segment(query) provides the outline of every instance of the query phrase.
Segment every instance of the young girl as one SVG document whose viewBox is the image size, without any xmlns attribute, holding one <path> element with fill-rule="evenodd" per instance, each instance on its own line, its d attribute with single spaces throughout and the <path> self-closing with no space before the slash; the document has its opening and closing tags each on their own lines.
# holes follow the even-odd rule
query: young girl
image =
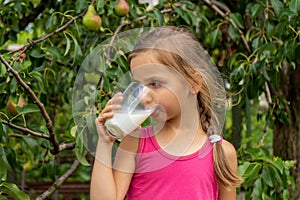
<svg viewBox="0 0 300 200">
<path fill-rule="evenodd" d="M 122 94 L 118 93 L 109 101 L 96 120 L 96 124 L 99 136 L 91 182 L 91 199 L 129 199 L 146 200 L 151 199 L 166 200 L 170 199 L 189 200 L 231 200 L 236 199 L 236 188 L 242 181 L 237 174 L 237 164 L 236 151 L 231 144 L 220 137 L 221 131 L 224 123 L 225 103 L 225 94 L 221 78 L 217 68 L 213 65 L 194 35 L 184 29 L 175 27 L 160 27 L 143 36 L 136 45 L 134 50 L 129 57 L 130 67 L 133 78 L 150 88 L 150 92 L 143 103 L 147 107 L 156 108 L 150 117 L 156 121 L 156 125 L 141 128 L 126 136 L 122 141 L 115 156 L 114 162 L 112 162 L 112 148 L 114 139 L 107 134 L 104 122 L 113 116 L 113 110 L 121 109 L 118 103 L 122 102 Z"/>
</svg>

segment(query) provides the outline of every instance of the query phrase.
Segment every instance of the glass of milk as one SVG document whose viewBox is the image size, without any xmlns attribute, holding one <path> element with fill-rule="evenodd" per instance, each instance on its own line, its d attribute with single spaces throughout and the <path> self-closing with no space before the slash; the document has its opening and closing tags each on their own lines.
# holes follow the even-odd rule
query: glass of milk
<svg viewBox="0 0 300 200">
<path fill-rule="evenodd" d="M 142 103 L 144 98 L 147 98 L 148 92 L 151 90 L 139 82 L 131 82 L 128 86 L 123 93 L 123 100 L 120 105 L 122 109 L 113 111 L 114 115 L 113 117 L 105 122 L 105 126 L 108 134 L 112 137 L 117 139 L 121 139 L 128 134 L 132 132 L 140 126 L 152 113 L 155 109 L 146 109 Z"/>
</svg>

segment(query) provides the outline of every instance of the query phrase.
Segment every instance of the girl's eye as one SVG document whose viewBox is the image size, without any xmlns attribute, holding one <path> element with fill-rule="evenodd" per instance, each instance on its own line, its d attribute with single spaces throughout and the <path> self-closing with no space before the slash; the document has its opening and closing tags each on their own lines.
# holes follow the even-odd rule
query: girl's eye
<svg viewBox="0 0 300 200">
<path fill-rule="evenodd" d="M 157 81 L 153 81 L 148 84 L 150 86 L 148 87 L 157 88 L 161 86 L 161 83 Z"/>
</svg>

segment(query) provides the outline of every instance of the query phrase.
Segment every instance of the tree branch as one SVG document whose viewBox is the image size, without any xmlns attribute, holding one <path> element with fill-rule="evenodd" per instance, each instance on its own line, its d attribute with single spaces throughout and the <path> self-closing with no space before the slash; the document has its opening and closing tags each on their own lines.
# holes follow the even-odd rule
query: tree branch
<svg viewBox="0 0 300 200">
<path fill-rule="evenodd" d="M 42 138 L 49 140 L 50 139 L 49 135 L 48 135 L 41 133 L 33 131 L 27 128 L 16 125 L 8 121 L 4 120 L 2 120 L 2 123 L 14 129 L 21 131 L 25 133 L 27 133 L 34 136 Z"/>
<path fill-rule="evenodd" d="M 22 135 L 13 133 L 9 133 L 11 134 L 8 134 L 8 138 L 9 137 L 22 138 Z"/>
<path fill-rule="evenodd" d="M 60 177 L 42 194 L 35 199 L 37 200 L 41 200 L 48 199 L 65 181 L 78 167 L 80 164 L 81 163 L 77 160 L 75 160 L 70 168 Z"/>
<path fill-rule="evenodd" d="M 272 103 L 272 99 L 270 90 L 267 80 L 265 83 L 265 93 L 268 104 L 269 108 Z M 265 125 L 264 129 L 263 134 L 260 139 L 258 145 L 259 143 L 259 145 L 263 143 L 264 140 L 267 135 L 268 127 L 269 129 L 269 123 L 267 119 Z"/>
<path fill-rule="evenodd" d="M 73 149 L 75 147 L 76 143 L 77 142 L 72 142 L 70 143 L 64 143 L 59 145 L 59 150 L 60 152 L 65 150 L 68 149 Z"/>
<path fill-rule="evenodd" d="M 6 66 L 7 70 L 8 71 L 14 75 L 18 82 L 30 95 L 34 103 L 39 107 L 40 111 L 46 122 L 46 126 L 49 132 L 49 139 L 51 143 L 52 143 L 54 147 L 52 151 L 50 151 L 54 154 L 57 154 L 59 151 L 59 147 L 57 139 L 56 139 L 53 127 L 52 121 L 49 116 L 43 104 L 32 90 L 23 80 L 19 75 L 17 71 L 13 69 L 7 61 L 0 55 L 0 59 L 2 63 Z"/>
<path fill-rule="evenodd" d="M 233 20 L 229 17 L 228 16 L 229 12 L 230 14 L 230 9 L 225 15 L 225 13 L 221 11 L 217 5 L 218 4 L 214 4 L 212 1 L 208 0 L 202 0 L 208 5 L 221 16 L 230 22 L 230 24 L 231 24 L 238 30 L 241 37 L 242 41 L 245 46 L 248 53 L 251 54 L 252 52 L 252 51 L 249 45 L 246 40 L 245 36 L 242 30 L 240 30 Z"/>
<path fill-rule="evenodd" d="M 29 40 L 29 44 L 24 45 L 20 47 L 20 48 L 10 52 L 11 53 L 13 53 L 21 50 L 21 53 L 28 51 L 26 50 L 38 43 L 42 42 L 47 39 L 56 34 L 62 31 L 72 24 L 75 20 L 81 17 L 86 13 L 86 9 L 84 9 L 83 12 L 76 16 L 70 19 L 67 23 L 50 33 L 45 35 L 42 37 L 38 39 L 34 40 Z"/>
<path fill-rule="evenodd" d="M 41 133 L 33 131 L 27 128 L 16 125 L 8 121 L 4 120 L 2 120 L 2 123 L 12 128 L 24 132 L 22 133 L 27 133 L 33 136 L 39 137 L 42 138 L 49 140 L 51 140 L 50 139 L 49 135 L 48 135 Z M 75 147 L 76 143 L 77 142 L 72 142 L 70 143 L 64 143 L 59 145 L 59 152 L 69 149 L 73 149 Z M 10 137 L 16 137 L 21 138 L 22 136 L 23 135 L 15 134 L 9 134 Z"/>
</svg>

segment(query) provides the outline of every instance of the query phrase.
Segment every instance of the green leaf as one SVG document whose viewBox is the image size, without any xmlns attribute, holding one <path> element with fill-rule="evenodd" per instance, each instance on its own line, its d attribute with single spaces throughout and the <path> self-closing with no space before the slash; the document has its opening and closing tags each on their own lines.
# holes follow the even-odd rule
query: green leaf
<svg viewBox="0 0 300 200">
<path fill-rule="evenodd" d="M 38 48 L 33 49 L 30 53 L 30 57 L 31 56 L 35 58 L 40 58 L 45 57 L 46 54 L 42 53 L 40 49 Z"/>
<path fill-rule="evenodd" d="M 37 71 L 33 71 L 29 74 L 33 77 L 33 79 L 37 81 L 40 87 L 43 88 L 44 87 L 44 83 L 45 81 L 41 73 Z"/>
<path fill-rule="evenodd" d="M 261 4 L 257 3 L 255 3 L 255 4 L 251 6 L 250 11 L 251 16 L 252 18 L 256 18 L 260 12 L 261 12 L 263 7 L 262 6 Z"/>
<path fill-rule="evenodd" d="M 265 56 L 269 56 L 275 54 L 276 52 L 276 48 L 274 44 L 272 43 L 268 43 L 263 45 L 259 48 L 258 54 L 264 54 Z"/>
<path fill-rule="evenodd" d="M 228 29 L 228 33 L 230 37 L 231 37 L 233 41 L 238 41 L 240 39 L 240 35 L 237 29 L 230 24 Z"/>
<path fill-rule="evenodd" d="M 71 136 L 75 138 L 77 134 L 77 126 L 73 126 L 70 131 Z"/>
<path fill-rule="evenodd" d="M 21 66 L 22 66 L 22 70 L 26 69 L 32 65 L 30 64 L 32 64 L 30 60 L 25 60 L 27 61 L 23 62 Z"/>
<path fill-rule="evenodd" d="M 56 60 L 62 60 L 62 56 L 60 51 L 59 48 L 58 48 L 54 46 L 49 46 L 47 49 L 47 53 L 51 55 L 53 59 L 52 62 L 56 62 Z"/>
<path fill-rule="evenodd" d="M 291 0 L 289 3 L 289 8 L 292 12 L 297 13 L 298 13 L 299 10 L 300 12 L 300 0 Z"/>
<path fill-rule="evenodd" d="M 275 13 L 277 16 L 280 16 L 281 12 L 283 8 L 284 7 L 282 2 L 278 0 L 272 0 L 270 1 L 272 6 L 273 6 Z"/>
<path fill-rule="evenodd" d="M 15 77 L 13 78 L 12 79 L 10 83 L 10 92 L 12 93 L 16 92 L 17 88 L 17 81 Z"/>
<path fill-rule="evenodd" d="M 173 6 L 174 11 L 178 14 L 179 14 L 180 17 L 184 19 L 184 21 L 188 24 L 190 24 L 191 21 L 189 17 L 185 11 L 181 8 L 179 8 L 175 6 Z"/>
<path fill-rule="evenodd" d="M 10 147 L 9 146 L 4 149 L 5 151 L 6 157 L 8 162 L 12 168 L 15 168 L 17 164 L 16 162 L 17 162 L 16 158 L 16 154 L 14 150 Z"/>
<path fill-rule="evenodd" d="M 32 138 L 29 136 L 22 136 L 22 137 L 27 145 L 28 145 L 29 149 L 35 154 L 38 152 L 38 148 L 39 146 L 36 140 Z"/>
<path fill-rule="evenodd" d="M 5 193 L 11 197 L 15 200 L 30 200 L 30 197 L 25 193 L 20 190 L 15 184 L 7 182 L 4 182 L 0 184 L 1 188 L 0 186 L 0 191 L 4 193 Z"/>
<path fill-rule="evenodd" d="M 250 164 L 249 164 L 244 174 L 243 175 L 244 179 L 245 178 L 244 184 L 243 184 L 245 188 L 248 188 L 253 182 L 257 176 L 261 167 L 261 164 L 257 163 L 252 163 Z"/>
<path fill-rule="evenodd" d="M 8 199 L 4 196 L 0 194 L 0 200 L 6 200 Z"/>
<path fill-rule="evenodd" d="M 294 167 L 296 162 L 293 160 L 287 160 L 283 162 L 285 163 L 284 164 L 286 169 L 290 169 L 290 168 Z"/>
<path fill-rule="evenodd" d="M 67 35 L 65 35 L 66 43 L 66 47 L 64 55 L 65 57 L 67 55 L 70 49 L 71 45 L 70 39 L 69 39 Z"/>
<path fill-rule="evenodd" d="M 6 168 L 7 169 L 11 169 L 11 167 L 7 159 L 6 152 L 5 152 L 3 147 L 0 147 L 0 159 L 1 157 L 0 161 L 0 165 Z"/>
<path fill-rule="evenodd" d="M 164 17 L 162 13 L 158 10 L 156 8 L 153 10 L 157 20 L 159 24 L 159 26 L 162 26 L 164 23 Z"/>
<path fill-rule="evenodd" d="M 274 31 L 276 35 L 277 36 L 279 37 L 286 32 L 286 25 L 289 23 L 286 21 L 282 22 L 281 22 L 276 25 Z"/>
<path fill-rule="evenodd" d="M 273 38 L 271 37 L 273 36 L 275 32 L 274 28 L 274 24 L 270 21 L 266 21 L 266 29 L 267 35 L 269 38 Z"/>
<path fill-rule="evenodd" d="M 215 46 L 219 41 L 220 36 L 221 38 L 222 33 L 219 29 L 215 29 L 211 34 L 210 36 L 211 38 L 211 47 L 215 47 Z"/>
<path fill-rule="evenodd" d="M 270 81 L 270 78 L 268 73 L 266 67 L 264 67 L 262 68 L 263 72 L 263 77 L 264 75 L 265 80 Z"/>
<path fill-rule="evenodd" d="M 84 154 L 85 154 L 85 149 L 86 151 L 85 144 L 87 143 L 86 139 L 87 141 L 86 134 L 85 136 L 87 130 L 84 127 L 81 132 L 78 134 L 77 135 L 76 140 L 75 153 L 78 160 L 83 166 L 90 166 L 90 164 L 87 160 Z"/>
<path fill-rule="evenodd" d="M 288 189 L 284 189 L 283 194 L 283 200 L 289 200 L 289 190 Z"/>
<path fill-rule="evenodd" d="M 284 162 L 281 158 L 277 157 L 275 157 L 273 162 L 271 162 L 280 172 L 282 174 L 284 170 Z"/>
<path fill-rule="evenodd" d="M 262 182 L 260 178 L 259 177 L 256 181 L 255 179 L 253 190 L 254 199 L 259 199 L 261 198 L 262 190 Z"/>
<path fill-rule="evenodd" d="M 272 168 L 274 169 L 275 177 L 274 175 L 275 181 L 273 182 L 277 182 L 279 187 L 281 188 L 279 189 L 283 189 L 287 187 L 287 179 L 286 174 L 281 174 L 276 168 Z"/>
<path fill-rule="evenodd" d="M 0 117 L 0 144 L 5 136 L 6 138 L 6 134 L 3 128 L 2 121 Z"/>
<path fill-rule="evenodd" d="M 273 187 L 274 187 L 275 178 L 275 174 L 274 169 L 270 166 L 265 166 L 264 168 L 263 166 L 262 175 L 263 180 L 268 186 Z"/>
<path fill-rule="evenodd" d="M 0 77 L 4 77 L 7 71 L 6 68 L 4 64 L 0 62 Z"/>
<path fill-rule="evenodd" d="M 38 112 L 40 111 L 39 107 L 35 104 L 27 104 L 26 106 L 25 104 L 22 108 L 18 106 L 16 106 L 16 110 L 20 113 L 19 114 L 25 115 L 23 114 Z"/>
<path fill-rule="evenodd" d="M 239 28 L 244 29 L 243 21 L 242 17 L 240 13 L 230 13 L 229 17 L 230 15 L 230 17 Z"/>
<path fill-rule="evenodd" d="M 299 57 L 299 53 L 298 55 L 296 54 L 294 53 L 296 53 L 296 49 L 298 44 L 294 39 L 294 38 L 289 39 L 291 40 L 286 41 L 285 46 L 286 44 L 286 53 L 285 51 L 286 56 L 289 60 L 289 62 L 291 62 L 295 60 L 297 55 L 298 58 Z"/>
<path fill-rule="evenodd" d="M 97 132 L 95 123 L 96 117 L 96 115 L 92 113 L 88 115 L 87 116 L 86 121 L 89 133 L 93 134 Z"/>
</svg>

